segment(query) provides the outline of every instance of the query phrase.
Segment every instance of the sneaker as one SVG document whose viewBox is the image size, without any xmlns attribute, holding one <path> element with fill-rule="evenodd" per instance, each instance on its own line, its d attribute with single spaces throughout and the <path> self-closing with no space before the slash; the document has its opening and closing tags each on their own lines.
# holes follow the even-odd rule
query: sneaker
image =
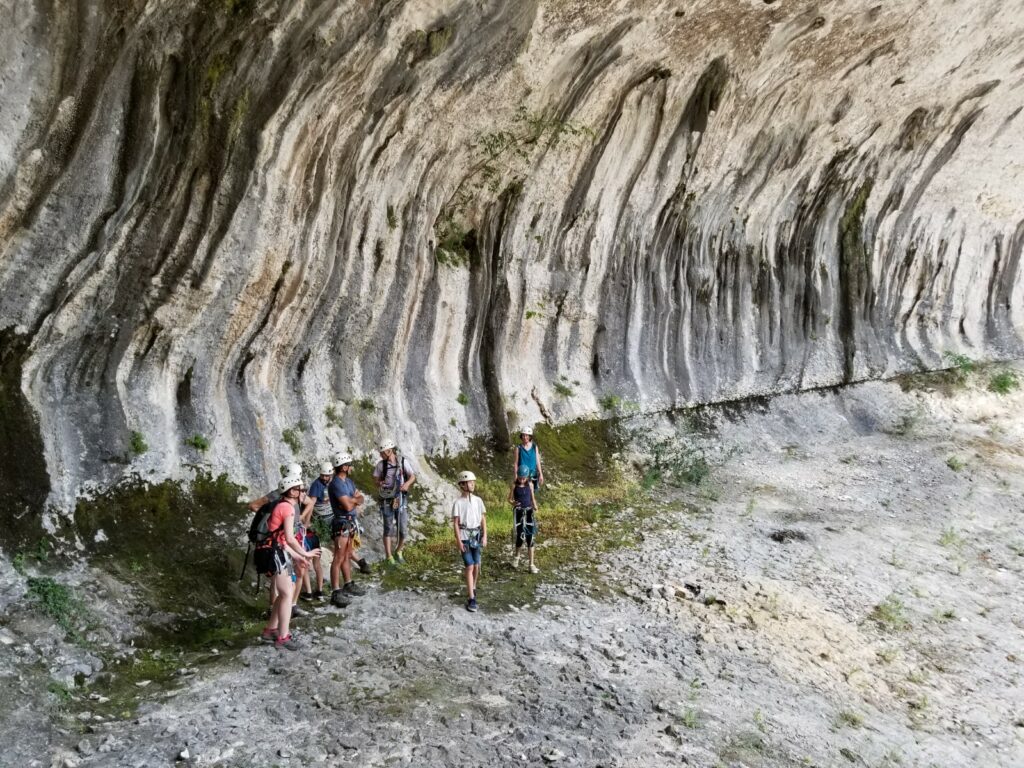
<svg viewBox="0 0 1024 768">
<path fill-rule="evenodd" d="M 301 608 L 297 605 L 293 605 L 291 609 L 291 617 L 294 618 L 302 617 L 307 615 L 307 611 Z"/>
<path fill-rule="evenodd" d="M 394 554 L 394 559 L 397 564 L 404 565 L 406 561 L 404 557 L 400 551 Z"/>
<path fill-rule="evenodd" d="M 289 635 L 282 638 L 278 638 L 275 642 L 275 648 L 279 649 L 285 649 L 291 651 L 295 651 L 299 649 L 299 645 L 297 639 L 296 641 L 290 633 Z"/>
<path fill-rule="evenodd" d="M 386 564 L 393 566 L 397 566 L 398 562 L 395 556 L 393 555 L 392 555 L 385 560 Z"/>
<path fill-rule="evenodd" d="M 308 602 L 314 600 L 314 593 L 304 591 L 299 593 L 300 600 Z"/>
<path fill-rule="evenodd" d="M 343 586 L 342 590 L 345 595 L 354 596 L 362 596 L 366 594 L 365 588 L 359 586 L 354 581 L 350 581 Z"/>
<path fill-rule="evenodd" d="M 541 571 L 540 570 L 536 565 L 532 564 L 529 566 L 529 570 L 531 574 L 537 574 Z"/>
<path fill-rule="evenodd" d="M 277 639 L 277 629 L 272 629 L 270 630 L 264 630 L 261 634 L 259 639 L 261 643 L 268 644 L 274 643 Z"/>
<path fill-rule="evenodd" d="M 511 566 L 513 570 L 518 570 L 520 563 L 520 557 L 517 553 L 513 558 Z"/>
<path fill-rule="evenodd" d="M 337 607 L 342 608 L 348 607 L 350 605 L 351 601 L 345 594 L 342 589 L 337 589 L 332 591 L 330 600 L 331 604 Z"/>
<path fill-rule="evenodd" d="M 312 599 L 319 601 L 324 601 L 324 596 L 323 591 L 318 589 L 312 593 Z"/>
<path fill-rule="evenodd" d="M 368 563 L 365 558 L 360 558 L 357 562 L 360 572 L 364 574 L 368 574 L 372 573 L 372 568 Z"/>
<path fill-rule="evenodd" d="M 470 598 L 467 602 L 466 606 L 466 610 L 470 612 L 476 612 L 478 609 L 477 602 L 475 598 Z"/>
</svg>

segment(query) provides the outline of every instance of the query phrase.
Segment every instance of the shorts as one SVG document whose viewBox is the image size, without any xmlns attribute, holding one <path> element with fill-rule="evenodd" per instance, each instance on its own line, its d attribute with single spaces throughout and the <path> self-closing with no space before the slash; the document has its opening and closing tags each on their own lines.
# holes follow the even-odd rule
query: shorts
<svg viewBox="0 0 1024 768">
<path fill-rule="evenodd" d="M 399 502 L 399 509 L 394 509 L 392 505 L 395 499 L 383 499 L 379 500 L 383 524 L 383 537 L 392 538 L 396 536 L 403 539 L 408 536 L 408 517 L 407 494 L 401 493 L 397 498 Z"/>
<path fill-rule="evenodd" d="M 282 573 L 289 572 L 290 558 L 284 550 L 280 547 L 275 545 L 254 550 L 254 563 L 257 573 L 261 575 L 275 576 Z"/>
<path fill-rule="evenodd" d="M 316 531 L 311 526 L 306 532 L 306 534 L 303 540 L 303 544 L 304 550 L 308 552 L 320 547 L 320 538 Z"/>
<path fill-rule="evenodd" d="M 461 555 L 464 563 L 467 567 L 475 565 L 481 565 L 482 547 L 477 546 L 473 547 L 466 545 Z M 464 546 L 466 543 L 464 540 Z"/>
<path fill-rule="evenodd" d="M 516 548 L 521 547 L 525 542 L 528 547 L 532 547 L 537 527 L 534 514 L 535 510 L 531 507 L 524 508 L 522 507 L 514 507 L 514 528 L 515 544 Z"/>
<path fill-rule="evenodd" d="M 357 530 L 356 522 L 354 517 L 341 516 L 337 516 L 332 519 L 331 526 L 331 536 L 332 540 L 341 536 L 350 537 L 354 535 Z"/>
</svg>

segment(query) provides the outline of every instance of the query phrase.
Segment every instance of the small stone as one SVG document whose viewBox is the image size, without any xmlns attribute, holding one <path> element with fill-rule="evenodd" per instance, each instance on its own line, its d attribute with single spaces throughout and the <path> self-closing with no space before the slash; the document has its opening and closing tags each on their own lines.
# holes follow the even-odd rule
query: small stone
<svg viewBox="0 0 1024 768">
<path fill-rule="evenodd" d="M 95 750 L 91 742 L 87 739 L 83 739 L 78 743 L 76 748 L 79 753 L 85 756 L 93 754 Z"/>
<path fill-rule="evenodd" d="M 561 760 L 565 757 L 564 753 L 557 749 L 554 749 L 549 752 L 545 753 L 543 756 L 544 761 L 548 763 L 553 763 L 557 762 Z"/>
<path fill-rule="evenodd" d="M 178 756 L 178 760 L 183 761 L 187 761 L 191 759 L 189 749 L 186 747 L 179 752 Z"/>
<path fill-rule="evenodd" d="M 285 748 L 280 748 L 277 753 L 279 757 L 284 758 L 290 758 L 291 754 L 289 750 Z"/>
</svg>

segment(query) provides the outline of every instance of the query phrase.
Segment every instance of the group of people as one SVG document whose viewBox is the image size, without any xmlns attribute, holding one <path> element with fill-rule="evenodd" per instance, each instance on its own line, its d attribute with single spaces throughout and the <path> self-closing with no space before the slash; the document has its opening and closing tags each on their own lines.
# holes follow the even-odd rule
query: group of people
<svg viewBox="0 0 1024 768">
<path fill-rule="evenodd" d="M 336 452 L 331 461 L 320 464 L 318 477 L 306 485 L 300 464 L 288 464 L 278 487 L 248 505 L 255 516 L 249 538 L 256 543 L 254 558 L 257 573 L 267 577 L 270 583 L 271 613 L 260 640 L 291 651 L 298 647 L 289 629 L 291 618 L 302 614 L 298 600 L 323 600 L 322 542 L 327 539 L 333 545 L 330 572 L 330 603 L 343 609 L 366 591 L 353 580 L 353 571 L 372 572 L 368 562 L 357 553 L 361 542 L 360 512 L 367 500 L 352 479 L 354 456 Z M 378 447 L 380 458 L 372 472 L 383 527 L 384 562 L 398 567 L 405 563 L 403 552 L 409 530 L 408 493 L 417 478 L 417 468 L 410 459 L 398 453 L 396 444 L 388 439 Z M 514 481 L 508 497 L 514 508 L 515 538 L 513 568 L 519 568 L 522 546 L 526 546 L 530 573 L 540 572 L 534 561 L 534 543 L 537 527 L 536 491 L 544 481 L 539 449 L 533 442 L 533 429 L 523 426 L 515 452 Z M 467 590 L 466 610 L 477 611 L 476 588 L 483 548 L 487 546 L 486 510 L 483 500 L 475 494 L 477 477 L 470 471 L 462 471 L 456 480 L 461 494 L 452 504 L 451 517 L 455 540 L 464 564 Z"/>
</svg>

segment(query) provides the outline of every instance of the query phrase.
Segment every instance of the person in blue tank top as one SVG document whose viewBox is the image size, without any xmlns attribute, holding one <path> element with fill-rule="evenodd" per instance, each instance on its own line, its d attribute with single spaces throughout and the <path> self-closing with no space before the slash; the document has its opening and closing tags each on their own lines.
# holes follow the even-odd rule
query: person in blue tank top
<svg viewBox="0 0 1024 768">
<path fill-rule="evenodd" d="M 526 469 L 534 490 L 544 483 L 544 479 L 540 452 L 538 447 L 533 441 L 533 427 L 523 426 L 520 430 L 521 444 L 515 447 L 513 481 L 519 477 L 520 470 Z"/>
<path fill-rule="evenodd" d="M 539 570 L 534 561 L 534 539 L 537 528 L 536 518 L 537 506 L 533 487 L 530 481 L 529 470 L 525 467 L 519 467 L 517 478 L 510 491 L 509 502 L 513 505 L 515 546 L 514 555 L 512 565 L 513 569 L 518 569 L 521 557 L 521 548 L 525 542 L 527 548 L 529 568 L 530 573 L 537 574 Z"/>
</svg>

